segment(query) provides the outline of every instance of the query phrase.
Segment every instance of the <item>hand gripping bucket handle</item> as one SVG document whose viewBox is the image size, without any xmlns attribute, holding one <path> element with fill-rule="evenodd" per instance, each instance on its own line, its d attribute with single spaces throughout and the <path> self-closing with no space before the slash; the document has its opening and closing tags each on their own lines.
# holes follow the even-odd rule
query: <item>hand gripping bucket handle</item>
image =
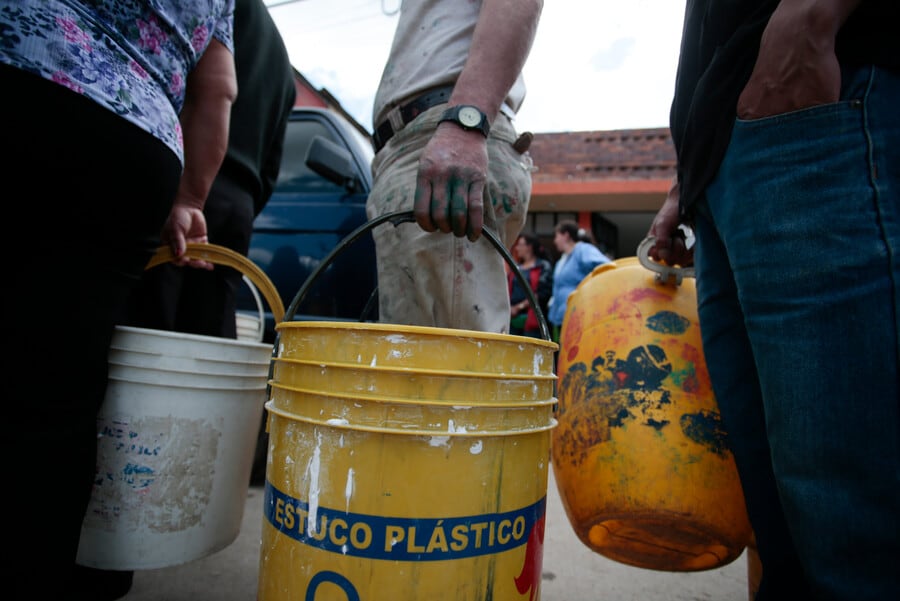
<svg viewBox="0 0 900 601">
<path fill-rule="evenodd" d="M 285 320 L 292 319 L 306 294 L 320 275 L 344 249 L 367 232 L 386 222 L 392 223 L 395 227 L 403 223 L 415 222 L 414 211 L 400 211 L 385 214 L 371 220 L 359 227 L 344 238 L 322 261 L 308 277 L 295 296 L 285 313 Z M 485 226 L 482 233 L 501 255 L 509 266 L 521 285 L 537 317 L 542 337 L 546 340 L 551 340 L 548 325 L 535 295 L 529 283 L 519 269 L 513 258 L 492 230 Z"/>
<path fill-rule="evenodd" d="M 672 283 L 677 286 L 681 284 L 684 277 L 695 278 L 695 271 L 693 267 L 687 267 L 671 266 L 654 261 L 649 256 L 649 251 L 656 242 L 655 236 L 647 236 L 639 245 L 637 251 L 637 256 L 639 261 L 643 267 L 656 273 L 656 280 L 661 283 Z"/>
<path fill-rule="evenodd" d="M 189 243 L 184 256 L 189 259 L 204 260 L 214 264 L 221 265 L 233 268 L 241 272 L 246 280 L 253 284 L 266 300 L 271 309 L 276 323 L 282 321 L 285 312 L 282 301 L 275 287 L 263 271 L 254 263 L 242 255 L 228 248 L 214 244 L 198 243 Z M 147 264 L 145 269 L 150 269 L 156 266 L 174 260 L 174 255 L 169 246 L 161 246 Z"/>
</svg>

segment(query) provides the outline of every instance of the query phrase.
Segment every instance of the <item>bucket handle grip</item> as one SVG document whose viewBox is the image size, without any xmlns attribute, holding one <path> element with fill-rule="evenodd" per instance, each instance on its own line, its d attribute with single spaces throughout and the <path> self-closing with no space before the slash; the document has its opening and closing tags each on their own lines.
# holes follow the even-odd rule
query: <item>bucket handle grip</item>
<svg viewBox="0 0 900 601">
<path fill-rule="evenodd" d="M 684 277 L 695 278 L 695 271 L 693 267 L 684 267 L 672 266 L 652 260 L 649 256 L 649 250 L 655 243 L 657 239 L 653 236 L 648 236 L 638 245 L 637 256 L 642 266 L 656 273 L 656 280 L 662 283 L 667 283 L 671 280 L 676 286 L 681 285 L 682 281 Z"/>
<path fill-rule="evenodd" d="M 254 263 L 242 255 L 226 247 L 207 243 L 188 243 L 184 256 L 189 259 L 204 260 L 214 264 L 227 266 L 235 269 L 242 273 L 244 277 L 252 282 L 265 298 L 272 311 L 276 323 L 282 321 L 284 314 L 284 306 L 276 289 L 265 273 Z M 174 256 L 169 246 L 160 246 L 144 269 L 150 269 L 156 266 L 173 260 Z"/>
<path fill-rule="evenodd" d="M 291 320 L 311 286 L 323 271 L 328 267 L 338 254 L 368 231 L 386 222 L 390 222 L 395 227 L 403 223 L 415 222 L 415 215 L 413 210 L 387 213 L 375 218 L 360 226 L 344 238 L 321 262 L 307 278 L 288 307 L 285 312 L 285 320 Z M 545 318 L 532 288 L 508 251 L 489 227 L 485 226 L 482 233 L 499 253 L 510 267 L 512 272 L 516 276 L 537 316 L 542 337 L 546 340 L 551 340 L 549 329 Z"/>
</svg>

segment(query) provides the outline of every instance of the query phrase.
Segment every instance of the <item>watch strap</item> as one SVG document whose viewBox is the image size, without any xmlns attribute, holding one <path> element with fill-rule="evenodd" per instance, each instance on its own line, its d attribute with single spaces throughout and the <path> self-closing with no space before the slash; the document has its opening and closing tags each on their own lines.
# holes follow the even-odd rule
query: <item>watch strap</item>
<svg viewBox="0 0 900 601">
<path fill-rule="evenodd" d="M 490 123 L 486 114 L 477 107 L 473 105 L 467 105 L 461 104 L 446 109 L 440 118 L 438 124 L 449 120 L 465 130 L 481 132 L 487 139 L 490 131 Z M 477 124 L 469 125 L 463 122 L 460 118 L 460 112 L 465 109 L 474 110 L 480 115 L 480 120 Z"/>
</svg>

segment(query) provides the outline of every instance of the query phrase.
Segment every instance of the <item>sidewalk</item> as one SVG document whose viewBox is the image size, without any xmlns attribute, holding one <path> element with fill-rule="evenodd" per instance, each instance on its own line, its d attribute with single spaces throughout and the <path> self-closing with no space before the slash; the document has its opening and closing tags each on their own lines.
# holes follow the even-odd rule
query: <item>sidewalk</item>
<svg viewBox="0 0 900 601">
<path fill-rule="evenodd" d="M 730 564 L 714 570 L 685 573 L 661 572 L 632 567 L 609 560 L 587 548 L 576 536 L 565 514 L 551 470 L 549 483 L 541 601 L 748 601 L 747 552 Z M 233 544 L 216 554 L 184 565 L 164 569 L 135 572 L 133 589 L 122 601 L 252 601 L 256 599 L 262 515 L 263 488 L 251 487 L 248 491 L 247 501 L 240 534 Z M 424 600 L 384 600 L 366 599 L 365 601 L 428 601 Z"/>
</svg>

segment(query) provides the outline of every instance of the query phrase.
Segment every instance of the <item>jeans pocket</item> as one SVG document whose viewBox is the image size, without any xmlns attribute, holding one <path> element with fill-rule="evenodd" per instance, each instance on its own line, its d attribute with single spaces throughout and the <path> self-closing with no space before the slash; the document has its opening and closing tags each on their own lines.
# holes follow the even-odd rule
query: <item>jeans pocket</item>
<svg viewBox="0 0 900 601">
<path fill-rule="evenodd" d="M 846 112 L 857 112 L 861 105 L 860 100 L 842 100 L 836 102 L 816 105 L 764 117 L 752 119 L 743 119 L 738 116 L 735 120 L 735 126 L 754 128 L 791 126 L 795 124 L 801 124 L 818 121 L 822 119 L 829 120 Z"/>
<path fill-rule="evenodd" d="M 859 100 L 846 100 L 807 108 L 753 120 L 735 119 L 729 148 L 730 160 L 738 163 L 756 160 L 770 161 L 768 167 L 804 168 L 814 164 L 829 162 L 829 155 L 837 148 L 866 148 L 866 140 L 862 104 Z M 743 157 L 735 156 L 734 149 L 739 149 Z"/>
</svg>

